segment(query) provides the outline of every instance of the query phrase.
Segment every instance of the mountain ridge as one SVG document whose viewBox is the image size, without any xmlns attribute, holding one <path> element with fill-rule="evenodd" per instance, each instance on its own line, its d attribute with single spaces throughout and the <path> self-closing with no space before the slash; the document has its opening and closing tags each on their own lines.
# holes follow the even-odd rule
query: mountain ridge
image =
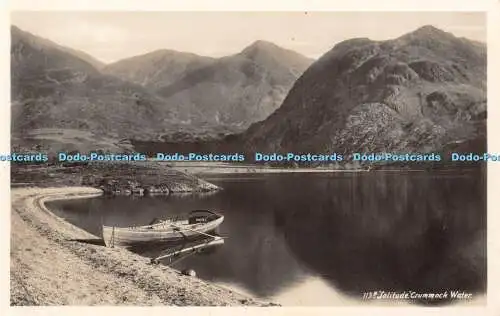
<svg viewBox="0 0 500 316">
<path fill-rule="evenodd" d="M 166 140 L 183 140 L 193 138 L 213 138 L 241 128 L 241 122 L 251 123 L 262 118 L 261 110 L 266 114 L 279 104 L 298 74 L 292 74 L 285 64 L 272 61 L 266 66 L 240 56 L 217 59 L 164 49 L 145 54 L 154 61 L 181 56 L 188 61 L 200 62 L 194 66 L 195 70 L 208 69 L 208 81 L 204 80 L 206 73 L 187 70 L 182 64 L 167 74 L 166 87 L 170 89 L 192 83 L 193 78 L 202 82 L 201 89 L 197 91 L 186 91 L 182 89 L 172 94 L 177 98 L 179 92 L 185 93 L 179 99 L 166 97 L 159 94 L 164 86 L 158 89 L 145 83 L 110 74 L 106 66 L 99 68 L 71 49 L 12 26 L 11 31 L 11 43 L 12 131 L 21 142 L 32 134 L 39 138 L 41 129 L 50 138 L 54 138 L 54 129 L 61 128 L 61 135 L 78 135 L 89 132 L 98 138 L 157 141 Z M 275 79 L 272 85 L 255 80 L 255 76 L 268 76 Z M 238 97 L 242 95 L 244 89 L 249 102 L 240 104 Z M 153 63 L 151 71 L 162 69 Z M 282 67 L 277 70 L 267 69 L 274 67 L 274 63 Z M 85 136 L 86 140 L 92 142 L 93 136 Z M 218 62 L 221 68 L 210 68 Z M 234 94 L 238 102 L 231 102 Z M 257 99 L 265 102 L 252 102 Z M 135 56 L 132 60 L 143 58 Z"/>
<path fill-rule="evenodd" d="M 148 53 L 123 59 L 107 65 L 103 69 L 104 72 L 118 77 L 124 78 L 153 90 L 165 85 L 173 83 L 180 76 L 185 72 L 191 71 L 209 64 L 215 60 L 214 58 L 202 56 L 196 54 L 168 49 L 160 49 Z"/>
<path fill-rule="evenodd" d="M 251 123 L 264 119 L 279 106 L 293 83 L 311 63 L 311 59 L 272 43 L 263 41 L 256 41 L 246 47 L 238 53 L 218 58 L 211 58 L 191 65 L 191 67 L 179 66 L 180 71 L 176 72 L 177 78 L 165 80 L 161 78 L 153 84 L 147 84 L 141 76 L 151 76 L 152 71 L 157 71 L 158 66 L 151 66 L 151 61 L 148 54 L 135 57 L 118 63 L 136 77 L 129 79 L 144 86 L 164 98 L 166 103 L 172 105 L 172 110 L 178 114 L 178 119 L 185 122 L 192 120 L 188 113 L 203 119 L 207 124 L 228 126 L 235 131 L 240 131 L 246 128 Z M 144 73 L 130 70 L 139 67 Z M 198 60 L 205 57 L 194 55 L 190 55 Z M 137 61 L 136 65 L 130 66 L 130 61 Z"/>
<path fill-rule="evenodd" d="M 437 150 L 456 139 L 467 138 L 475 136 L 474 118 L 486 111 L 486 48 L 435 28 L 424 27 L 394 39 L 383 41 L 374 41 L 364 38 L 352 39 L 339 43 L 313 63 L 295 83 L 281 106 L 264 121 L 252 124 L 249 129 L 238 137 L 248 150 L 289 151 L 340 151 L 346 153 L 361 150 L 375 151 L 394 150 Z"/>
</svg>

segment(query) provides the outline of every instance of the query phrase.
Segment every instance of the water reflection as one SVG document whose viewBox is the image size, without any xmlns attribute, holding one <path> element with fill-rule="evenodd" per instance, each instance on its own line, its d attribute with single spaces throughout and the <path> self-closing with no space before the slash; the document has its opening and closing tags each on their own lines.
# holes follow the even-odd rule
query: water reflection
<svg viewBox="0 0 500 316">
<path fill-rule="evenodd" d="M 480 177 L 462 178 L 436 178 L 421 176 L 404 177 L 386 174 L 375 177 L 352 177 L 339 181 L 315 181 L 308 184 L 310 191 L 329 193 L 329 199 L 310 199 L 299 207 L 282 211 L 280 229 L 284 232 L 286 241 L 296 258 L 344 292 L 356 296 L 367 290 L 375 290 L 435 292 L 453 289 L 475 292 L 485 291 L 486 269 L 486 251 L 485 247 L 486 233 L 486 205 L 484 180 Z"/>
<path fill-rule="evenodd" d="M 226 217 L 219 229 L 220 235 L 229 237 L 222 246 L 207 254 L 192 256 L 173 266 L 180 269 L 191 268 L 202 278 L 239 287 L 257 297 L 268 298 L 285 293 L 309 280 L 320 280 L 330 285 L 332 291 L 358 297 L 361 292 L 372 290 L 396 290 L 432 291 L 456 289 L 473 292 L 484 292 L 486 279 L 486 211 L 485 180 L 481 174 L 452 175 L 415 173 L 409 174 L 376 173 L 363 174 L 307 175 L 257 175 L 252 178 L 219 177 L 215 182 L 225 188 L 222 192 L 201 198 L 147 198 L 134 200 L 124 197 L 106 198 L 58 203 L 59 214 L 94 234 L 100 234 L 101 221 L 119 226 L 146 224 L 154 217 L 162 218 L 200 208 L 216 209 Z"/>
</svg>

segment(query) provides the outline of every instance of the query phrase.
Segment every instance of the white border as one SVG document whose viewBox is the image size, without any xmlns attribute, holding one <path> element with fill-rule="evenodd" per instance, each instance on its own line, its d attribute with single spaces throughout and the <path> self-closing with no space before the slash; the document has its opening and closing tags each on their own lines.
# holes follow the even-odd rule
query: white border
<svg viewBox="0 0 500 316">
<path fill-rule="evenodd" d="M 9 10 L 47 10 L 74 11 L 79 10 L 98 11 L 154 11 L 191 11 L 382 11 L 488 11 L 488 151 L 500 153 L 500 140 L 494 137 L 499 134 L 499 97 L 497 93 L 500 73 L 500 47 L 499 43 L 500 7 L 497 1 L 445 0 L 430 0 L 411 1 L 393 0 L 389 1 L 357 0 L 342 1 L 322 0 L 279 0 L 255 0 L 251 1 L 203 0 L 166 1 L 156 0 L 71 0 L 12 0 L 1 12 L 0 20 L 2 24 L 0 46 L 3 51 L 0 55 L 0 69 L 4 72 L 1 77 L 0 98 L 2 102 L 0 109 L 2 136 L 0 140 L 0 152 L 9 152 L 10 118 L 10 106 L 9 102 L 10 86 L 9 58 L 10 54 L 9 33 Z M 412 315 L 416 314 L 463 315 L 500 315 L 499 305 L 496 301 L 500 301 L 500 293 L 498 284 L 500 263 L 499 261 L 500 247 L 499 211 L 500 165 L 491 163 L 488 172 L 488 305 L 484 307 L 453 307 L 435 308 L 413 307 L 326 307 L 310 308 L 306 307 L 238 308 L 155 307 L 151 308 L 131 307 L 56 307 L 10 308 L 8 281 L 9 279 L 10 202 L 9 190 L 10 184 L 9 170 L 4 165 L 0 166 L 0 200 L 2 204 L 1 237 L 2 257 L 0 269 L 2 284 L 2 314 L 15 315 L 30 315 L 36 313 L 43 315 L 61 315 L 72 314 L 76 315 L 97 314 L 108 315 L 112 314 L 129 315 L 145 314 L 150 315 L 207 315 L 214 313 L 225 315 L 243 314 L 248 315 L 301 315 L 305 314 L 324 315 L 358 315 L 362 313 L 372 315 Z"/>
<path fill-rule="evenodd" d="M 373 1 L 369 0 L 352 0 L 348 1 L 330 0 L 255 0 L 251 1 L 239 0 L 228 1 L 224 0 L 180 0 L 174 1 L 146 0 L 142 1 L 134 0 L 125 1 L 121 0 L 74 0 L 70 1 L 64 0 L 12 0 L 10 4 L 11 10 L 87 10 L 110 11 L 128 10 L 135 11 L 160 11 L 164 10 L 171 11 L 289 11 L 416 11 L 487 11 L 491 5 L 497 2 L 493 0 L 486 1 L 477 0 L 473 1 L 467 0 L 422 0 L 416 1 L 394 0 Z"/>
</svg>

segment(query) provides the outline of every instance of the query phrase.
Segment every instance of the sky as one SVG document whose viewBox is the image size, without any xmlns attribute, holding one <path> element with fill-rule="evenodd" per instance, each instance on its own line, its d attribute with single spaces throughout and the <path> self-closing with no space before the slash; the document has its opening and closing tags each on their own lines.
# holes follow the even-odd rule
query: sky
<svg viewBox="0 0 500 316">
<path fill-rule="evenodd" d="M 219 57 L 237 53 L 256 40 L 265 40 L 295 51 L 312 58 L 317 58 L 329 50 L 338 42 L 355 37 L 365 37 L 375 40 L 383 40 L 397 37 L 429 24 L 458 36 L 486 42 L 486 17 L 484 13 L 450 12 L 207 12 L 164 12 L 124 11 L 120 12 L 76 11 L 72 12 L 56 11 L 17 11 L 11 13 L 11 23 L 26 31 L 53 41 L 59 44 L 83 51 L 104 62 L 108 63 L 160 49 L 170 49 L 214 57 Z"/>
</svg>

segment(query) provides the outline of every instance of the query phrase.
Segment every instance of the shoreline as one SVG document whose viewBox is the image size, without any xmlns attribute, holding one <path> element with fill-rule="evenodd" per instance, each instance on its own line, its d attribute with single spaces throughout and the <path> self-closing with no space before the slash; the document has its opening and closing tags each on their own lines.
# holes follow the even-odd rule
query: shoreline
<svg viewBox="0 0 500 316">
<path fill-rule="evenodd" d="M 56 187 L 48 188 L 30 187 L 30 188 L 11 188 L 11 206 L 10 305 L 34 306 L 45 305 L 115 305 L 180 306 L 272 306 L 277 304 L 262 302 L 197 278 L 182 275 L 179 271 L 163 265 L 150 265 L 148 259 L 125 249 L 104 247 L 95 243 L 97 237 L 75 226 L 51 212 L 44 204 L 49 201 L 95 197 L 102 194 L 101 190 L 88 187 Z"/>
<path fill-rule="evenodd" d="M 258 165 L 239 165 L 227 163 L 209 162 L 197 163 L 199 162 L 174 162 L 169 164 L 170 167 L 175 170 L 195 175 L 206 174 L 265 174 L 288 173 L 353 173 L 366 172 L 369 170 L 359 169 L 344 169 L 322 168 L 293 168 L 273 167 Z"/>
</svg>

